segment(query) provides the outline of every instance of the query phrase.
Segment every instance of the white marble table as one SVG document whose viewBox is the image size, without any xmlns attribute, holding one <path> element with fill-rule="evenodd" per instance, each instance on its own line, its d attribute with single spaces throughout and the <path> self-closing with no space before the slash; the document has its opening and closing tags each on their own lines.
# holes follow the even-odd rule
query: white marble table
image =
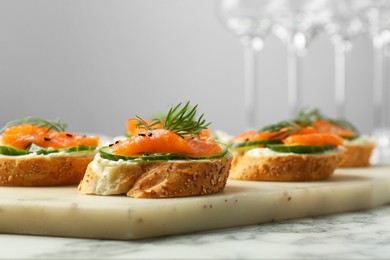
<svg viewBox="0 0 390 260">
<path fill-rule="evenodd" d="M 372 210 L 311 218 L 300 219 L 275 223 L 204 232 L 193 234 L 134 241 L 95 240 L 52 237 L 12 235 L 0 234 L 0 259 L 390 259 L 390 204 Z"/>
</svg>

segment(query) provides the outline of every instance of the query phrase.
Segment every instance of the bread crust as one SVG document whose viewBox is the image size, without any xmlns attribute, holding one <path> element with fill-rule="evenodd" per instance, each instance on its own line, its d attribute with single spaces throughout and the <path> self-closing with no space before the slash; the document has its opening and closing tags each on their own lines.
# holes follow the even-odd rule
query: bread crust
<svg viewBox="0 0 390 260">
<path fill-rule="evenodd" d="M 370 166 L 370 158 L 373 150 L 375 146 L 374 144 L 346 144 L 345 147 L 347 148 L 346 152 L 343 157 L 339 164 L 339 167 L 366 167 Z"/>
<path fill-rule="evenodd" d="M 242 180 L 269 181 L 311 181 L 327 179 L 332 175 L 340 160 L 345 149 L 339 148 L 333 152 L 327 152 L 320 154 L 294 154 L 270 155 L 252 156 L 245 152 L 238 153 L 234 153 L 229 179 Z"/>
<path fill-rule="evenodd" d="M 73 185 L 78 184 L 83 177 L 88 164 L 92 161 L 96 152 L 92 152 L 78 152 L 74 154 L 48 155 L 11 156 L 0 156 L 0 186 L 50 186 Z"/>
<path fill-rule="evenodd" d="M 79 184 L 78 191 L 82 194 L 106 195 L 123 194 L 136 198 L 154 198 L 177 197 L 203 195 L 210 194 L 222 191 L 226 184 L 232 159 L 231 153 L 221 158 L 209 160 L 179 160 L 152 162 L 128 162 L 120 161 L 116 162 L 102 159 L 98 153 L 89 165 L 83 179 Z"/>
</svg>

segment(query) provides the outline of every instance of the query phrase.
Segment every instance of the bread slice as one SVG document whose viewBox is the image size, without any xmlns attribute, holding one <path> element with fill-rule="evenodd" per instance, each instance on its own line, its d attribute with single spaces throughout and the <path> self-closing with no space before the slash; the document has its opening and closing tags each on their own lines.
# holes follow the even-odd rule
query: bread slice
<svg viewBox="0 0 390 260">
<path fill-rule="evenodd" d="M 96 152 L 94 151 L 82 151 L 84 152 L 62 153 L 55 153 L 47 155 L 33 155 L 35 154 L 16 156 L 10 156 L 0 155 L 0 186 L 48 186 L 71 185 L 78 184 L 82 178 L 88 165 L 93 159 Z"/>
<path fill-rule="evenodd" d="M 135 162 L 119 160 L 120 161 L 113 161 L 101 158 L 99 154 L 96 155 L 94 160 L 89 164 L 83 179 L 79 184 L 78 191 L 82 194 L 111 195 L 120 194 L 125 194 L 131 197 L 142 198 L 181 197 L 185 196 L 204 195 L 218 192 L 224 190 L 228 176 L 232 157 L 229 153 L 223 157 L 209 160 L 176 160 L 148 162 Z"/>
<path fill-rule="evenodd" d="M 370 158 L 373 150 L 375 146 L 372 142 L 372 144 L 356 144 L 350 143 L 352 144 L 345 144 L 345 146 L 347 150 L 339 164 L 339 167 L 366 167 L 370 165 Z"/>
<path fill-rule="evenodd" d="M 309 181 L 322 180 L 330 177 L 338 165 L 345 151 L 345 147 L 338 147 L 336 150 L 319 153 L 311 154 L 275 153 L 266 148 L 256 148 L 245 152 L 233 153 L 233 159 L 229 179 L 242 180 L 269 181 Z"/>
</svg>

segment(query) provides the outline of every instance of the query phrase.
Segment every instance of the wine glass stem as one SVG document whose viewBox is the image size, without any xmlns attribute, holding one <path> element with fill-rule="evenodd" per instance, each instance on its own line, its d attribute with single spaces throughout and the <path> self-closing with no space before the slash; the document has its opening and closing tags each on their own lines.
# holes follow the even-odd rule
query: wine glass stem
<svg viewBox="0 0 390 260">
<path fill-rule="evenodd" d="M 257 107 L 256 104 L 258 79 L 257 72 L 259 71 L 258 60 L 259 53 L 262 48 L 262 40 L 258 38 L 246 38 L 241 41 L 244 47 L 245 77 L 244 101 L 245 103 L 245 115 L 246 127 L 249 129 L 255 129 L 256 125 L 256 111 Z"/>
<path fill-rule="evenodd" d="M 301 90 L 301 58 L 298 54 L 297 49 L 293 43 L 288 45 L 287 51 L 287 55 L 288 83 L 288 104 L 289 116 L 292 118 L 298 114 L 298 110 L 300 106 Z"/>
<path fill-rule="evenodd" d="M 385 78 L 386 73 L 384 73 L 386 68 L 384 51 L 384 47 L 383 42 L 380 35 L 374 37 L 373 47 L 374 51 L 373 56 L 374 60 L 373 61 L 373 93 L 374 115 L 374 129 L 382 128 L 386 127 L 386 122 L 387 120 L 384 106 L 386 101 L 385 84 L 386 79 Z"/>
<path fill-rule="evenodd" d="M 345 112 L 346 90 L 346 52 L 345 48 L 342 43 L 334 43 L 335 66 L 335 70 L 334 74 L 335 80 L 335 94 L 336 116 L 339 118 L 345 118 Z"/>
</svg>

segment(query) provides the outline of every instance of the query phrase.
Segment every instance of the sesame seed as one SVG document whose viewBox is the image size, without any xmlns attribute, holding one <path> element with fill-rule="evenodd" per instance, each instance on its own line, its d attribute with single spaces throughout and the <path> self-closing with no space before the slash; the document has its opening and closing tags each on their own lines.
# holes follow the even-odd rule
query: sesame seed
<svg viewBox="0 0 390 260">
<path fill-rule="evenodd" d="M 141 137 L 147 136 L 145 134 L 141 133 L 139 133 L 138 136 L 143 136 Z"/>
<path fill-rule="evenodd" d="M 46 141 L 50 141 L 52 139 L 48 137 L 44 137 L 45 142 Z"/>
<path fill-rule="evenodd" d="M 73 135 L 69 133 L 66 133 L 66 136 L 71 137 L 73 137 Z"/>
<path fill-rule="evenodd" d="M 152 133 L 150 131 L 148 134 L 148 137 L 151 137 L 152 135 Z"/>
</svg>

